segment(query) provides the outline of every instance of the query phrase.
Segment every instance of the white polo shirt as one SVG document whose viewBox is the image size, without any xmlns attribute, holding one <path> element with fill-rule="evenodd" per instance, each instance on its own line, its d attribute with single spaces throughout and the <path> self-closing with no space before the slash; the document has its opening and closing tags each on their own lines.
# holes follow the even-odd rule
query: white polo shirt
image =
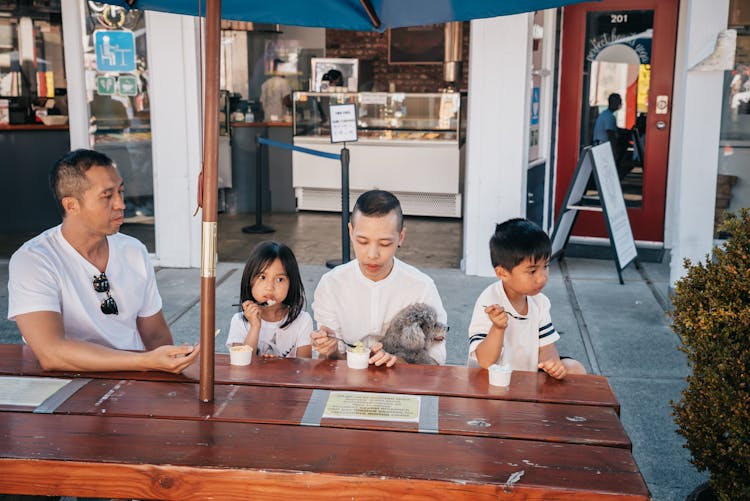
<svg viewBox="0 0 750 501">
<path fill-rule="evenodd" d="M 484 312 L 485 306 L 497 304 L 515 316 L 526 318 L 522 320 L 508 316 L 508 325 L 504 334 L 503 346 L 496 362 L 501 365 L 510 364 L 513 370 L 532 371 L 538 371 L 538 356 L 539 348 L 557 341 L 560 337 L 552 324 L 550 314 L 550 300 L 542 293 L 532 296 L 527 296 L 528 306 L 528 311 L 527 315 L 521 315 L 513 308 L 503 288 L 502 281 L 498 281 L 487 287 L 480 295 L 475 304 L 468 332 L 470 345 L 469 350 L 468 365 L 473 368 L 478 366 L 475 350 L 479 344 L 487 335 L 492 325 L 488 315 Z"/>
<path fill-rule="evenodd" d="M 394 265 L 390 275 L 379 281 L 373 281 L 364 276 L 356 260 L 337 267 L 323 275 L 315 291 L 313 305 L 314 317 L 318 327 L 324 325 L 332 329 L 338 336 L 351 343 L 361 340 L 371 345 L 382 337 L 388 324 L 397 313 L 407 306 L 417 303 L 425 303 L 436 309 L 438 322 L 447 323 L 447 316 L 438 292 L 432 279 L 414 267 L 394 258 Z M 433 343 L 427 352 L 440 364 L 444 364 L 446 359 L 445 341 Z"/>
<path fill-rule="evenodd" d="M 119 233 L 108 237 L 109 256 L 105 272 L 109 282 L 111 296 L 116 300 L 118 315 L 104 315 L 99 307 L 107 294 L 94 291 L 93 279 L 100 271 L 76 251 L 63 236 L 60 225 L 48 230 L 27 242 L 13 254 L 9 263 L 9 296 L 8 319 L 14 320 L 17 315 L 40 311 L 53 311 L 61 314 L 66 338 L 87 341 L 123 350 L 144 350 L 144 345 L 136 326 L 136 318 L 152 316 L 162 309 L 162 301 L 158 291 L 153 268 L 145 246 L 134 238 Z"/>
</svg>

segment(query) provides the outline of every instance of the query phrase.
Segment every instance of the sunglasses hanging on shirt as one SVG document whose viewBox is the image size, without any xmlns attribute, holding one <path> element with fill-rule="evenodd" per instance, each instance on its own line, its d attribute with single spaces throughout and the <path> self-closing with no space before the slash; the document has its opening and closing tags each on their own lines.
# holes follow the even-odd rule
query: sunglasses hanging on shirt
<svg viewBox="0 0 750 501">
<path fill-rule="evenodd" d="M 105 315 L 118 314 L 118 310 L 117 305 L 114 299 L 111 295 L 110 290 L 109 282 L 106 275 L 103 271 L 101 274 L 93 277 L 93 286 L 95 291 L 101 293 L 106 293 L 107 297 L 102 302 L 100 306 L 101 310 Z"/>
</svg>

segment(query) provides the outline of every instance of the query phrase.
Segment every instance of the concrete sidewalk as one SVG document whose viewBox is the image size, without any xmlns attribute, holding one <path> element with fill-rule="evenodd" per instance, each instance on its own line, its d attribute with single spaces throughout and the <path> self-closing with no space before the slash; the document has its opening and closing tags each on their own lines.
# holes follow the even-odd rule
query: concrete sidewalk
<svg viewBox="0 0 750 501">
<path fill-rule="evenodd" d="M 568 258 L 552 263 L 550 280 L 544 292 L 551 300 L 553 322 L 561 335 L 557 350 L 581 361 L 590 372 L 607 376 L 622 405 L 621 419 L 633 444 L 633 453 L 655 500 L 681 500 L 707 476 L 696 471 L 689 461 L 689 452 L 682 447 L 684 440 L 676 434 L 669 401 L 678 399 L 689 369 L 682 353 L 678 351 L 679 339 L 670 329 L 666 310 L 668 306 L 668 265 L 645 263 L 637 270 L 632 264 L 623 273 L 625 284 L 620 286 L 613 261 Z M 448 314 L 450 333 L 448 340 L 448 363 L 463 365 L 466 361 L 468 345 L 466 333 L 475 299 L 493 279 L 467 276 L 457 269 L 423 269 L 435 280 Z M 196 342 L 199 336 L 199 269 L 159 269 L 157 278 L 164 303 L 164 311 L 177 343 Z M 230 305 L 238 301 L 242 263 L 220 263 L 217 270 L 216 323 L 223 333 L 217 338 L 216 351 L 226 352 L 224 345 L 231 315 L 237 310 Z M 0 289 L 0 343 L 19 343 L 20 339 L 15 323 L 7 321 L 7 286 Z M 301 270 L 307 294 L 310 299 L 321 275 L 327 271 L 324 266 L 302 265 Z M 0 261 L 0 280 L 7 285 L 7 260 Z"/>
</svg>

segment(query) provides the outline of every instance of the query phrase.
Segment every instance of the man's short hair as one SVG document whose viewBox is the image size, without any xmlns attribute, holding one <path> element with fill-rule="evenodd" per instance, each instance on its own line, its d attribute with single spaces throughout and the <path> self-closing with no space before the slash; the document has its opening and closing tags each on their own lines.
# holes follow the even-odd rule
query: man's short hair
<svg viewBox="0 0 750 501">
<path fill-rule="evenodd" d="M 622 104 L 622 100 L 621 96 L 617 93 L 611 93 L 608 97 L 608 106 L 611 110 L 612 109 L 616 108 Z"/>
<path fill-rule="evenodd" d="M 551 243 L 549 237 L 537 224 L 522 218 L 513 218 L 497 225 L 494 233 L 489 242 L 491 259 L 493 268 L 500 266 L 510 271 L 527 258 L 531 258 L 535 262 L 549 259 L 551 252 Z"/>
<path fill-rule="evenodd" d="M 358 212 L 366 216 L 373 217 L 383 217 L 395 210 L 398 221 L 398 231 L 400 232 L 403 228 L 403 214 L 399 200 L 390 192 L 382 190 L 372 190 L 364 193 L 359 196 L 354 206 L 352 213 L 352 221 Z"/>
<path fill-rule="evenodd" d="M 65 216 L 65 210 L 61 201 L 66 197 L 75 197 L 80 199 L 89 186 L 85 173 L 94 166 L 109 167 L 115 167 L 114 162 L 105 154 L 90 149 L 77 149 L 66 154 L 57 161 L 50 172 L 49 179 L 50 187 L 63 217 Z"/>
</svg>

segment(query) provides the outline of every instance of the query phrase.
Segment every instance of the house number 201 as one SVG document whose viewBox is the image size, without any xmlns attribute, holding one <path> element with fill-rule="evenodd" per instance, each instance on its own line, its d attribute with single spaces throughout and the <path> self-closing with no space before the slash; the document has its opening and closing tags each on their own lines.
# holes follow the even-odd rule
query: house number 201
<svg viewBox="0 0 750 501">
<path fill-rule="evenodd" d="M 614 24 L 624 23 L 628 22 L 628 14 L 610 14 L 611 19 L 611 23 Z"/>
</svg>

